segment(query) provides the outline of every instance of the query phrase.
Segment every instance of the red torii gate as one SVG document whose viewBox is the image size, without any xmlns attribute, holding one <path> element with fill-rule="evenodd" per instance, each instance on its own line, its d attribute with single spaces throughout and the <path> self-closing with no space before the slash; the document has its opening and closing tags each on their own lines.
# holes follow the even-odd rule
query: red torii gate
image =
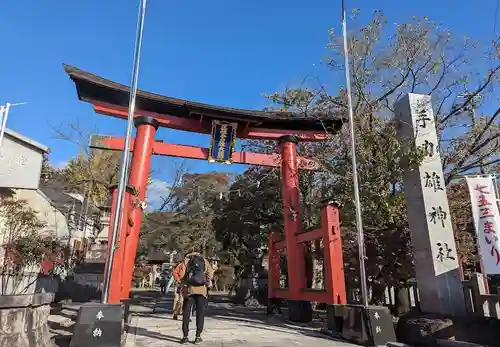
<svg viewBox="0 0 500 347">
<path fill-rule="evenodd" d="M 268 285 L 270 298 L 284 298 L 290 301 L 318 301 L 333 304 L 345 304 L 346 299 L 339 220 L 337 207 L 327 206 L 323 207 L 321 228 L 307 233 L 301 230 L 298 170 L 316 170 L 320 168 L 314 161 L 297 156 L 297 142 L 302 141 L 321 141 L 327 138 L 326 130 L 339 130 L 342 120 L 322 119 L 299 117 L 296 113 L 255 111 L 213 106 L 159 95 L 142 91 L 137 91 L 135 123 L 137 131 L 131 147 L 133 153 L 125 202 L 126 209 L 122 214 L 111 276 L 111 282 L 108 303 L 116 303 L 129 298 L 137 246 L 152 154 L 197 159 L 209 159 L 209 149 L 183 145 L 169 144 L 154 140 L 155 132 L 161 127 L 207 134 L 211 134 L 213 121 L 227 121 L 237 124 L 236 137 L 244 139 L 279 140 L 281 153 L 272 155 L 248 152 L 233 152 L 229 157 L 236 163 L 274 167 L 281 167 L 285 241 L 280 241 L 271 233 L 269 240 L 269 276 Z M 79 99 L 92 104 L 96 113 L 126 119 L 129 95 L 128 87 L 64 64 L 65 71 L 75 83 Z M 315 291 L 306 288 L 306 277 L 303 242 L 323 239 L 325 259 L 325 290 Z M 119 151 L 124 149 L 124 139 L 104 136 L 92 136 L 90 146 L 94 148 Z M 279 287 L 279 252 L 286 248 L 288 255 L 288 267 L 289 289 Z M 112 206 L 112 215 L 116 212 L 116 196 Z"/>
</svg>

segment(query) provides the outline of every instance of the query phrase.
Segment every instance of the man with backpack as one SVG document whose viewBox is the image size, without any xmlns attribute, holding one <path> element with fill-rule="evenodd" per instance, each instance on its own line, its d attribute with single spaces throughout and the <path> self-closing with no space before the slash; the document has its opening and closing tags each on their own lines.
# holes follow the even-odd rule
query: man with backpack
<svg viewBox="0 0 500 347">
<path fill-rule="evenodd" d="M 203 257 L 200 253 L 194 250 L 186 256 L 182 265 L 179 270 L 179 274 L 182 279 L 182 291 L 184 296 L 183 309 L 183 321 L 182 325 L 183 337 L 180 342 L 183 344 L 189 343 L 188 335 L 189 331 L 189 325 L 191 312 L 194 305 L 196 312 L 196 333 L 194 343 L 198 344 L 202 342 L 201 335 L 204 324 L 204 312 L 207 304 L 208 290 L 212 286 L 213 270 L 209 261 Z"/>
</svg>

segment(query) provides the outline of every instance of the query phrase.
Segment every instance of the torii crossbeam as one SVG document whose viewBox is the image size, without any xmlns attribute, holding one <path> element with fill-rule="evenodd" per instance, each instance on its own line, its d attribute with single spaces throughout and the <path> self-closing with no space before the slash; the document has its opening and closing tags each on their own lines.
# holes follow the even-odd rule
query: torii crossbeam
<svg viewBox="0 0 500 347">
<path fill-rule="evenodd" d="M 198 147 L 178 144 L 168 144 L 161 141 L 155 141 L 153 144 L 153 155 L 177 157 L 204 160 L 208 160 L 209 156 L 209 148 Z M 278 154 L 267 154 L 251 152 L 233 152 L 231 158 L 231 162 L 240 164 L 255 165 L 269 167 L 281 167 L 281 156 Z M 122 138 L 98 135 L 92 135 L 89 144 L 90 148 L 115 151 L 123 151 L 124 147 L 124 139 Z M 303 170 L 312 171 L 320 170 L 320 166 L 316 161 L 301 157 L 297 157 L 299 169 Z M 133 139 L 131 146 L 133 149 L 135 139 Z"/>
</svg>

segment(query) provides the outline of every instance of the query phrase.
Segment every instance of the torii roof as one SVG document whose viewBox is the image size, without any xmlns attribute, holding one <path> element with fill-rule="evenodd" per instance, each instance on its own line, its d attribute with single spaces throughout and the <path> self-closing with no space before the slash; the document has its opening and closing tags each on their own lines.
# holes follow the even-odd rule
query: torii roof
<svg viewBox="0 0 500 347">
<path fill-rule="evenodd" d="M 239 123 L 249 125 L 254 128 L 290 130 L 291 131 L 314 131 L 339 130 L 345 120 L 330 113 L 310 115 L 289 112 L 249 110 L 211 105 L 137 90 L 136 108 L 139 110 L 194 120 L 219 120 Z M 74 82 L 76 86 L 79 99 L 90 103 L 104 103 L 128 108 L 130 87 L 106 79 L 69 65 L 63 64 L 65 71 Z"/>
</svg>

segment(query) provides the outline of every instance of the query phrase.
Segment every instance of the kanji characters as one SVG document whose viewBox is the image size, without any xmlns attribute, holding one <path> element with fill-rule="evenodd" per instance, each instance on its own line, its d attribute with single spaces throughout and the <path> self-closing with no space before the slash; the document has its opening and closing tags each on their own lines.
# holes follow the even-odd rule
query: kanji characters
<svg viewBox="0 0 500 347">
<path fill-rule="evenodd" d="M 478 207 L 483 208 L 481 207 L 493 205 L 488 201 L 487 196 L 488 195 L 491 193 L 486 190 L 487 186 L 477 184 L 475 188 L 474 189 L 479 192 L 481 193 L 478 198 Z"/>
<path fill-rule="evenodd" d="M 444 221 L 446 220 L 447 216 L 447 212 L 444 211 L 441 206 L 437 206 L 439 207 L 432 207 L 432 212 L 429 213 L 430 219 L 430 221 L 434 223 L 435 224 L 438 222 L 436 221 L 440 221 L 443 227 L 445 227 Z"/>
<path fill-rule="evenodd" d="M 434 154 L 435 147 L 434 143 L 431 142 L 427 140 L 425 140 L 423 144 L 420 146 L 422 150 L 426 157 L 427 156 L 432 157 Z"/>
<path fill-rule="evenodd" d="M 489 207 L 483 207 L 479 209 L 481 214 L 479 217 L 480 219 L 485 218 L 494 217 L 494 215 L 490 212 L 491 208 Z"/>
<path fill-rule="evenodd" d="M 434 192 L 438 191 L 439 190 L 444 190 L 444 189 L 441 184 L 441 180 L 439 175 L 436 172 L 432 172 L 432 175 L 427 172 L 425 172 L 425 178 L 424 176 L 425 182 L 425 187 L 429 188 L 433 188 Z"/>
<path fill-rule="evenodd" d="M 427 122 L 431 122 L 431 118 L 427 115 L 427 113 L 425 109 L 422 109 L 418 114 L 416 119 L 417 131 L 418 133 L 418 128 L 426 128 L 427 124 Z"/>
<path fill-rule="evenodd" d="M 453 256 L 452 255 L 453 250 L 449 247 L 448 243 L 444 242 L 443 243 L 439 242 L 437 243 L 438 249 L 438 253 L 437 258 L 440 262 L 444 262 L 444 260 L 448 259 L 455 260 L 455 257 Z"/>
<path fill-rule="evenodd" d="M 487 186 L 486 185 L 482 185 L 476 184 L 476 187 L 473 189 L 479 192 L 484 195 L 485 194 L 491 194 L 487 191 L 486 190 Z"/>
</svg>

